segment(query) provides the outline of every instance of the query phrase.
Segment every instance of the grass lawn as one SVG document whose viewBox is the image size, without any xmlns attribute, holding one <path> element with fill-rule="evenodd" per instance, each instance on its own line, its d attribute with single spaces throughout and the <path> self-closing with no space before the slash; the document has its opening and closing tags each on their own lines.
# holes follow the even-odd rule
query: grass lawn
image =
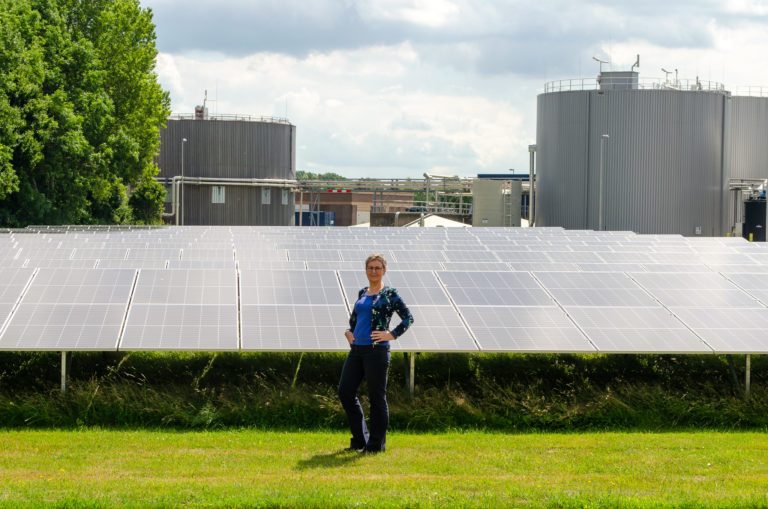
<svg viewBox="0 0 768 509">
<path fill-rule="evenodd" d="M 79 431 L 0 431 L 0 507 L 354 507 L 692 507 L 768 507 L 768 434 L 703 432 L 659 433 L 502 434 L 475 432 L 439 434 L 390 434 L 387 453 L 370 456 L 341 452 L 348 439 L 346 434 L 330 432 L 268 432 L 251 430 L 206 432 L 122 431 L 83 430 Z"/>
</svg>

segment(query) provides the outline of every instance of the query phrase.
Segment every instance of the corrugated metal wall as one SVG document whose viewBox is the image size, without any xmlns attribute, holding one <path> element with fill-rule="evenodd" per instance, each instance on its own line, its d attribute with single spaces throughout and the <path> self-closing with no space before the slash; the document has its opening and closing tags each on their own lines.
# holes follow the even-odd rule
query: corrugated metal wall
<svg viewBox="0 0 768 509">
<path fill-rule="evenodd" d="M 589 106 L 590 94 L 582 92 L 564 92 L 539 95 L 537 106 L 537 163 L 536 223 L 541 226 L 556 225 L 571 229 L 586 228 L 586 213 L 589 196 L 587 185 L 588 177 L 588 164 L 587 135 L 589 123 Z"/>
<path fill-rule="evenodd" d="M 736 96 L 731 99 L 732 123 L 732 133 L 730 141 L 730 162 L 731 176 L 735 178 L 768 178 L 768 98 L 762 97 L 742 97 Z"/>
<path fill-rule="evenodd" d="M 184 176 L 189 177 L 202 177 L 227 179 L 240 178 L 257 178 L 291 180 L 295 179 L 295 149 L 296 127 L 289 124 L 230 120 L 184 120 L 168 119 L 167 128 L 161 131 L 161 146 L 157 162 L 161 170 L 159 177 L 166 178 L 181 175 L 181 154 L 182 139 L 187 138 L 184 148 Z M 212 203 L 211 186 L 186 183 L 184 193 L 184 225 L 293 225 L 294 195 L 289 193 L 287 206 L 282 204 L 282 189 L 272 187 L 270 204 L 261 204 L 262 187 L 225 186 L 225 203 Z M 171 210 L 168 202 L 165 210 Z"/>
<path fill-rule="evenodd" d="M 270 188 L 270 204 L 262 204 L 262 187 L 224 186 L 225 203 L 212 203 L 212 186 L 188 184 L 184 192 L 184 222 L 188 225 L 293 225 L 294 200 L 293 193 L 288 192 L 288 201 L 287 205 L 282 205 L 282 188 Z"/>
<path fill-rule="evenodd" d="M 161 170 L 160 177 L 172 177 L 181 174 L 181 151 L 182 139 L 187 138 L 184 150 L 184 175 L 194 177 L 258 178 L 295 179 L 295 126 L 287 124 L 262 122 L 209 120 L 181 120 L 169 119 L 165 130 L 161 130 L 161 147 L 157 161 Z"/>
<path fill-rule="evenodd" d="M 676 233 L 693 236 L 699 226 L 702 235 L 721 235 L 723 160 L 723 112 L 726 94 L 653 90 L 625 90 L 621 91 L 585 91 L 542 94 L 538 96 L 537 155 L 538 192 L 537 225 L 598 229 L 600 144 L 601 134 L 608 134 L 604 156 L 604 218 L 605 230 L 630 230 L 640 233 Z"/>
</svg>

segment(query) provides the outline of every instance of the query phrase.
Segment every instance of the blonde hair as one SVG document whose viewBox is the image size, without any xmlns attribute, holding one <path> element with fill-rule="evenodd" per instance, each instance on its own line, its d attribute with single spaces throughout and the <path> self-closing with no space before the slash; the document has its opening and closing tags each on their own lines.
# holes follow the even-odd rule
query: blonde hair
<svg viewBox="0 0 768 509">
<path fill-rule="evenodd" d="M 387 262 L 383 255 L 379 253 L 374 253 L 367 257 L 365 261 L 365 268 L 367 269 L 368 266 L 370 262 L 375 261 L 380 261 L 385 271 L 387 267 Z"/>
</svg>

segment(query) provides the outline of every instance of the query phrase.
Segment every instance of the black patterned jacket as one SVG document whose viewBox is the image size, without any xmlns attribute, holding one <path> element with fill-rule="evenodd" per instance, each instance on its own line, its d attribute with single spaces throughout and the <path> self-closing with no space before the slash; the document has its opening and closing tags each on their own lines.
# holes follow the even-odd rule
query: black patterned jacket
<svg viewBox="0 0 768 509">
<path fill-rule="evenodd" d="M 372 331 L 384 331 L 389 330 L 390 320 L 395 312 L 401 319 L 401 323 L 389 332 L 396 338 L 402 335 L 414 322 L 414 318 L 395 288 L 386 286 L 375 296 L 372 306 Z M 354 331 L 357 320 L 357 316 L 353 302 L 353 307 L 349 321 L 350 331 Z M 358 293 L 358 301 L 367 290 L 368 287 L 364 287 Z"/>
</svg>

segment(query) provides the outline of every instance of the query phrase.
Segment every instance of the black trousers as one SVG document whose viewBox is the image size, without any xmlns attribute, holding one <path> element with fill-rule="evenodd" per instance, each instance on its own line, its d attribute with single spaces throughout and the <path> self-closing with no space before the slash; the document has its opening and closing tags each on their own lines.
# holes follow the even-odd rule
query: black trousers
<svg viewBox="0 0 768 509">
<path fill-rule="evenodd" d="M 347 415 L 352 436 L 349 446 L 357 449 L 364 448 L 369 451 L 385 451 L 386 435 L 389 417 L 386 395 L 390 355 L 389 346 L 352 346 L 342 370 L 338 391 L 340 401 Z M 366 426 L 364 413 L 358 397 L 358 390 L 364 378 L 367 382 L 370 405 L 370 427 Z"/>
</svg>

